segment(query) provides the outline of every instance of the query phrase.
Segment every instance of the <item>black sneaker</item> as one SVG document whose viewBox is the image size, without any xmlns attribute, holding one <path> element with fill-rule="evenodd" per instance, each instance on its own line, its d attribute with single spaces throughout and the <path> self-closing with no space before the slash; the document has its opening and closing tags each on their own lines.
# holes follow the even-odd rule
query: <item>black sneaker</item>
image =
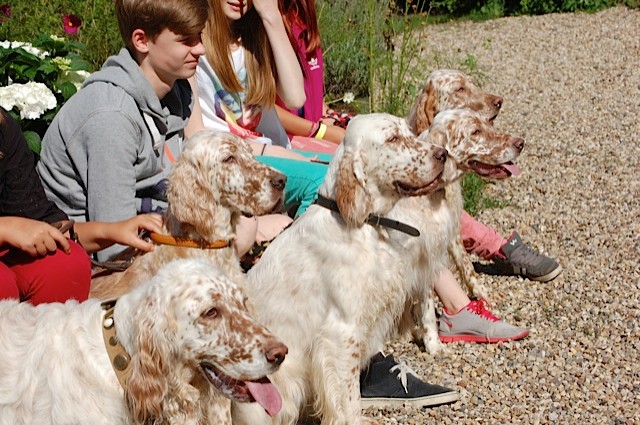
<svg viewBox="0 0 640 425">
<path fill-rule="evenodd" d="M 535 281 L 544 282 L 550 281 L 557 277 L 562 271 L 562 267 L 554 260 L 536 251 L 524 243 L 517 232 L 513 232 L 511 236 L 505 244 L 501 247 L 501 251 L 506 258 L 501 258 L 496 254 L 492 259 L 496 264 L 510 270 L 513 274 L 520 275 Z"/>
<path fill-rule="evenodd" d="M 459 393 L 442 386 L 430 384 L 421 380 L 409 366 L 402 362 L 397 363 L 392 355 L 385 356 L 380 353 L 373 357 L 368 367 L 360 375 L 361 408 L 376 407 L 401 407 L 405 405 L 420 407 L 434 406 L 452 403 L 460 399 Z"/>
</svg>

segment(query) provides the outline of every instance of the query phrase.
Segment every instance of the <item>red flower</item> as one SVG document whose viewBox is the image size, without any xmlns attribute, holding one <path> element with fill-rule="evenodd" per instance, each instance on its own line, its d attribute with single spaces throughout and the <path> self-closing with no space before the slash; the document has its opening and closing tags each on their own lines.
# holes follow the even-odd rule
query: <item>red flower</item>
<svg viewBox="0 0 640 425">
<path fill-rule="evenodd" d="M 79 28 L 82 24 L 81 19 L 74 15 L 63 15 L 62 19 L 64 31 L 68 34 L 76 34 Z"/>
<path fill-rule="evenodd" d="M 0 23 L 3 19 L 4 21 L 4 17 L 8 18 L 11 17 L 12 11 L 11 6 L 8 4 L 4 4 L 0 6 L 0 14 L 4 16 L 0 16 Z"/>
</svg>

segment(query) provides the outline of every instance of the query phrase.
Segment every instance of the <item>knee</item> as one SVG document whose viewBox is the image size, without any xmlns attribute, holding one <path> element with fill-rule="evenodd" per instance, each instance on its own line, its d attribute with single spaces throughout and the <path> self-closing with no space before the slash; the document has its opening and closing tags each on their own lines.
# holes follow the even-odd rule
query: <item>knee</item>
<svg viewBox="0 0 640 425">
<path fill-rule="evenodd" d="M 17 278 L 14 272 L 8 266 L 1 262 L 0 263 L 0 300 L 11 299 L 19 299 L 19 292 L 17 282 Z"/>
</svg>

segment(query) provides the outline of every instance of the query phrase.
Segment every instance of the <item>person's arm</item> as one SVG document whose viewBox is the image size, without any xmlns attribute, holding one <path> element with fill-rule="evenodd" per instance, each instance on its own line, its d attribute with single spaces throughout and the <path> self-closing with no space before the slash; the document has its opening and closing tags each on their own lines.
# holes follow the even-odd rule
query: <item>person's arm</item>
<svg viewBox="0 0 640 425">
<path fill-rule="evenodd" d="M 187 139 L 191 137 L 196 133 L 200 131 L 205 129 L 205 128 L 202 116 L 202 112 L 200 104 L 197 86 L 194 75 L 192 77 L 188 79 L 195 100 L 191 115 L 190 116 L 184 131 L 185 135 Z"/>
<path fill-rule="evenodd" d="M 314 137 L 311 133 L 315 127 L 315 123 L 304 118 L 300 117 L 281 107 L 276 105 L 276 111 L 281 122 L 287 133 L 295 136 L 310 137 Z M 339 127 L 325 124 L 326 126 L 326 130 L 322 138 L 333 143 L 340 144 L 344 138 L 345 130 Z"/>
<path fill-rule="evenodd" d="M 75 223 L 74 228 L 78 241 L 87 252 L 91 253 L 99 251 L 115 244 L 125 245 L 145 251 L 150 251 L 154 248 L 153 244 L 138 237 L 140 230 L 146 230 L 157 233 L 162 233 L 162 217 L 157 214 L 141 214 L 130 219 L 117 222 L 81 222 Z"/>
<path fill-rule="evenodd" d="M 41 221 L 20 217 L 7 216 L 9 217 L 0 217 L 0 246 L 7 245 L 11 246 L 27 253 L 32 256 L 43 256 L 50 252 L 55 252 L 59 246 L 66 253 L 70 253 L 70 247 L 69 242 L 66 238 L 59 230 L 47 223 Z"/>
<path fill-rule="evenodd" d="M 274 58 L 277 71 L 277 93 L 285 104 L 292 109 L 301 108 L 306 100 L 302 70 L 298 62 L 297 57 L 288 37 L 285 29 L 282 17 L 279 10 L 277 0 L 254 0 L 253 5 L 260 16 L 262 20 L 270 43 Z"/>
</svg>

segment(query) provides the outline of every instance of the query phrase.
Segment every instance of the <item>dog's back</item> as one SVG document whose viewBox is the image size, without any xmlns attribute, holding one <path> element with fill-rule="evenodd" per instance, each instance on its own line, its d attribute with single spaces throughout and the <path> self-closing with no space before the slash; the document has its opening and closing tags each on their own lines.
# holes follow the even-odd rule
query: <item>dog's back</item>
<svg viewBox="0 0 640 425">
<path fill-rule="evenodd" d="M 57 303 L 45 304 L 35 307 L 28 303 L 20 303 L 16 301 L 0 301 L 0 351 L 2 355 L 2 366 L 0 370 L 0 425 L 64 423 L 73 423 L 80 417 L 85 418 L 87 424 L 103 423 L 105 417 L 110 417 L 113 424 L 124 424 L 126 418 L 119 384 L 112 369 L 102 340 L 90 336 L 100 334 L 100 310 L 99 302 L 91 300 L 81 304 L 71 300 L 64 304 Z M 101 403 L 94 404 L 86 402 L 92 397 L 101 397 Z M 70 368 L 78 372 L 70 375 Z M 73 411 L 68 411 L 68 406 L 73 406 Z M 98 411 L 101 407 L 109 411 Z M 99 380 L 94 379 L 97 373 Z M 83 374 L 83 370 L 91 371 Z"/>
</svg>

